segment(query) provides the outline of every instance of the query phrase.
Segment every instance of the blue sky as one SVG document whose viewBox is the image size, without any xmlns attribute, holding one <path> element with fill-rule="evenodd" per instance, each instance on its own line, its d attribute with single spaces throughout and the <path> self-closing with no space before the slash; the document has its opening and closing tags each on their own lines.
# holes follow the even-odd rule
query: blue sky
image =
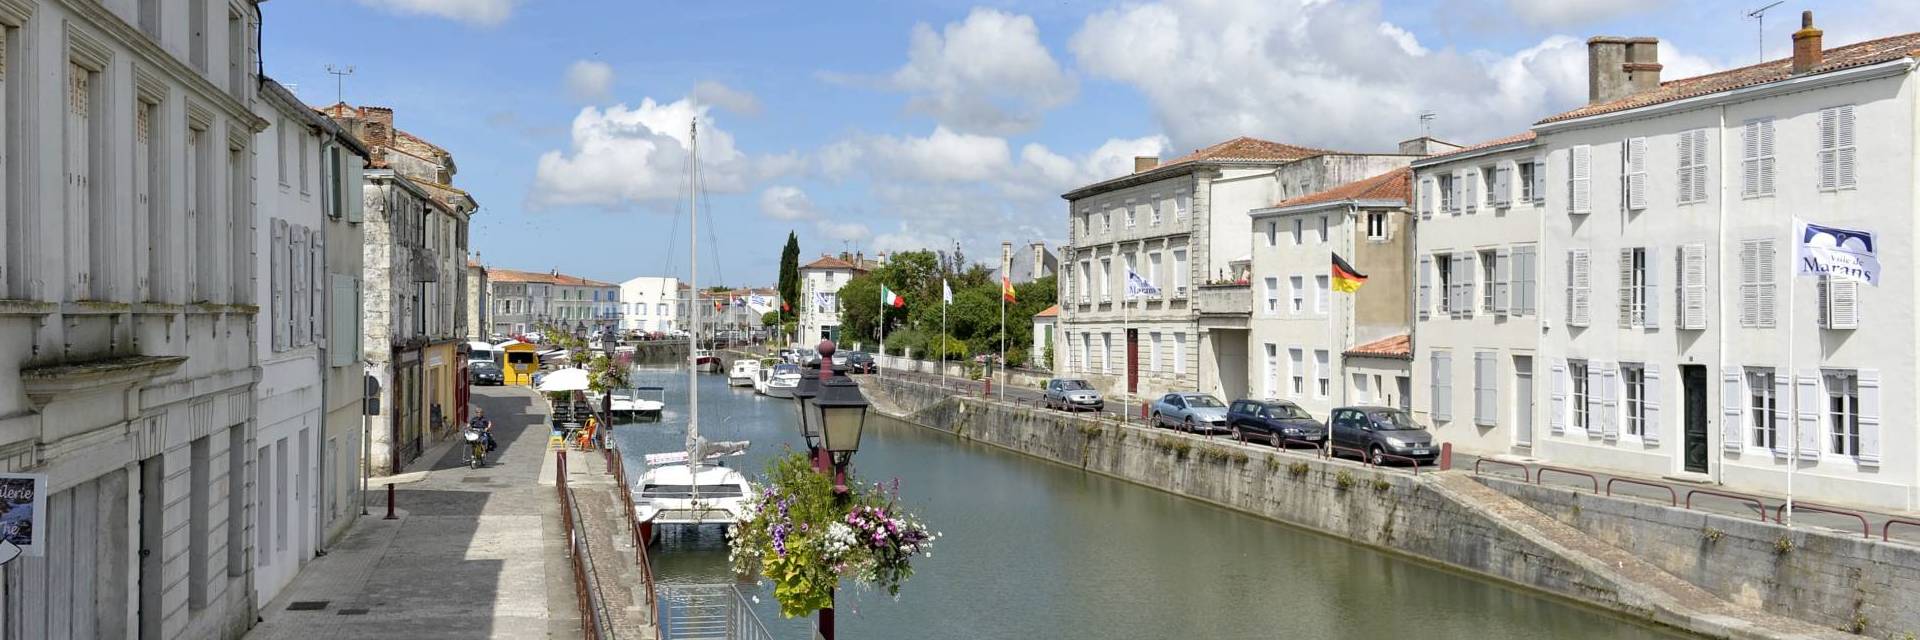
<svg viewBox="0 0 1920 640">
<path fill-rule="evenodd" d="M 1177 0 L 1114 4 L 1070 2 L 704 3 L 601 0 L 288 0 L 263 3 L 265 70 L 315 106 L 334 102 L 335 84 L 324 65 L 354 65 L 344 91 L 348 103 L 392 106 L 397 126 L 453 151 L 460 170 L 455 182 L 480 200 L 470 243 L 488 265 L 564 272 L 610 281 L 687 271 L 684 171 L 686 122 L 699 116 L 707 199 L 700 250 L 702 283 L 759 284 L 772 282 L 787 231 L 798 232 L 804 259 L 826 251 L 962 247 L 974 260 L 994 259 L 1000 242 L 1061 241 L 1066 227 L 1061 191 L 1127 171 L 1133 155 L 1173 156 L 1238 134 L 1347 151 L 1380 151 L 1420 132 L 1415 113 L 1435 111 L 1435 136 L 1464 143 L 1511 133 L 1585 100 L 1585 37 L 1598 34 L 1658 36 L 1667 79 L 1736 66 L 1786 54 L 1801 10 L 1814 9 L 1828 46 L 1920 30 L 1920 3 L 1877 0 L 1839 3 L 1790 1 L 1771 11 L 1760 39 L 1744 12 L 1765 2 L 1438 0 L 1393 3 L 1335 0 Z"/>
</svg>

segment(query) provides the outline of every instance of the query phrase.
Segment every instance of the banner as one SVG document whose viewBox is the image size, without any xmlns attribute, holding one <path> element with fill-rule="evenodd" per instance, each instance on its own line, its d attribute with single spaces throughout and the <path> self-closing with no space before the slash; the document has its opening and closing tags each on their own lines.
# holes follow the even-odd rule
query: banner
<svg viewBox="0 0 1920 640">
<path fill-rule="evenodd" d="M 1868 231 L 1826 226 L 1795 219 L 1795 253 L 1796 271 L 1798 275 L 1833 276 L 1857 280 L 1875 286 L 1880 284 L 1881 267 L 1877 260 L 1877 250 L 1874 234 Z"/>
<path fill-rule="evenodd" d="M 0 474 L 0 545 L 9 544 L 16 546 L 27 556 L 43 556 L 45 552 L 44 520 L 46 505 L 46 476 L 42 474 Z"/>
<path fill-rule="evenodd" d="M 1162 293 L 1158 287 L 1133 270 L 1129 268 L 1127 272 L 1126 294 L 1129 299 L 1144 296 L 1157 296 Z"/>
</svg>

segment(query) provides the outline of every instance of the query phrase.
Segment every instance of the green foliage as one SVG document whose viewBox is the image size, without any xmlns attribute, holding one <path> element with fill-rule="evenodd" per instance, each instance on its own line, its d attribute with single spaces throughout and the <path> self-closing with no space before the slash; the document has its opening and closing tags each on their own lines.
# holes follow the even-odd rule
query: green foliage
<svg viewBox="0 0 1920 640">
<path fill-rule="evenodd" d="M 800 277 L 798 271 L 800 250 L 796 235 L 791 230 L 781 253 L 777 287 L 781 299 L 797 310 L 800 304 Z"/>
<path fill-rule="evenodd" d="M 1288 465 L 1288 471 L 1290 476 L 1297 479 L 1305 476 L 1310 470 L 1310 466 L 1304 462 L 1295 462 Z"/>
<path fill-rule="evenodd" d="M 1372 488 L 1377 492 L 1386 492 L 1392 488 L 1392 483 L 1384 478 L 1376 477 L 1372 482 Z"/>
<path fill-rule="evenodd" d="M 853 277 L 840 291 L 842 330 L 849 340 L 877 341 L 883 313 L 889 348 L 908 346 L 929 359 L 938 359 L 944 346 L 947 357 L 957 359 L 980 353 L 999 353 L 1004 339 L 1009 362 L 1020 365 L 1030 357 L 1026 348 L 1032 344 L 1032 316 L 1054 303 L 1057 297 L 1056 279 L 1049 277 L 1016 286 L 1016 301 L 1005 306 L 1005 323 L 1003 328 L 1000 285 L 982 265 L 960 266 L 963 257 L 926 251 L 896 253 L 879 269 Z M 904 308 L 881 308 L 880 291 L 882 284 L 905 300 Z M 953 304 L 943 305 L 942 280 L 953 289 Z M 953 343 L 939 341 L 944 305 L 946 334 Z"/>
<path fill-rule="evenodd" d="M 1784 555 L 1790 553 L 1795 547 L 1795 543 L 1789 536 L 1782 534 L 1776 539 L 1774 547 L 1777 555 Z"/>
<path fill-rule="evenodd" d="M 1726 534 L 1724 531 L 1713 527 L 1706 527 L 1702 533 L 1703 539 L 1710 543 L 1716 543 L 1723 539 Z"/>
<path fill-rule="evenodd" d="M 1348 470 L 1341 470 L 1336 473 L 1335 480 L 1336 488 L 1344 491 L 1352 488 L 1355 482 L 1353 475 Z"/>
</svg>

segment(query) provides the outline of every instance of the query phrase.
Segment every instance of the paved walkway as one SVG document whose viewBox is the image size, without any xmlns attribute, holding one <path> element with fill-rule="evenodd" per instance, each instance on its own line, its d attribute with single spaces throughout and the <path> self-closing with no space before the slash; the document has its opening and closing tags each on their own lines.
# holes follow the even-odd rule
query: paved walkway
<svg viewBox="0 0 1920 640">
<path fill-rule="evenodd" d="M 532 390 L 516 387 L 473 388 L 473 402 L 493 419 L 500 446 L 486 467 L 476 470 L 466 467 L 463 448 L 450 441 L 429 449 L 423 459 L 432 461 L 425 472 L 396 477 L 397 520 L 383 520 L 386 478 L 371 481 L 371 509 L 326 556 L 312 561 L 280 597 L 262 608 L 263 622 L 245 637 L 252 639 L 305 638 L 344 640 L 359 638 L 506 638 L 579 637 L 579 630 L 570 567 L 560 543 L 558 511 L 550 478 L 544 486 L 539 476 L 548 453 L 544 412 Z"/>
</svg>

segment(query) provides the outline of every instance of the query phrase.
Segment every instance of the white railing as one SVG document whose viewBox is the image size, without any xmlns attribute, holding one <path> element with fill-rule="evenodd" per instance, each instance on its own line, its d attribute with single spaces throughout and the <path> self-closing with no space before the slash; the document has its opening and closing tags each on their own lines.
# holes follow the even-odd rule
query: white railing
<svg viewBox="0 0 1920 640">
<path fill-rule="evenodd" d="M 772 636 L 750 607 L 746 597 L 735 583 L 713 584 L 659 585 L 659 595 L 664 621 L 660 626 L 663 640 L 772 640 Z"/>
</svg>

